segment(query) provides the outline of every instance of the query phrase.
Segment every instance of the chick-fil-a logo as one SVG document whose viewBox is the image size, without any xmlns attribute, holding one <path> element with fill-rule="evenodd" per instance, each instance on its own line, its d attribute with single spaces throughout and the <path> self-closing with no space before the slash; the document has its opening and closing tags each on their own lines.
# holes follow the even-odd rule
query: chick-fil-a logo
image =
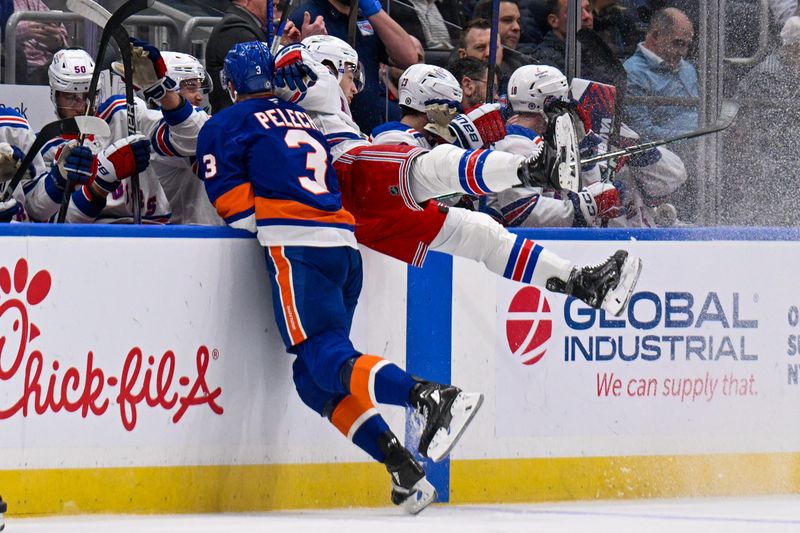
<svg viewBox="0 0 800 533">
<path fill-rule="evenodd" d="M 44 301 L 51 288 L 52 278 L 48 270 L 40 270 L 30 277 L 27 260 L 22 258 L 17 261 L 12 275 L 5 266 L 0 267 L 0 386 L 13 382 L 18 384 L 19 395 L 5 402 L 0 395 L 0 420 L 20 414 L 25 417 L 33 413 L 41 415 L 47 412 L 80 412 L 82 417 L 103 415 L 113 405 L 106 388 L 110 389 L 123 427 L 130 432 L 136 427 L 139 409 L 142 404 L 172 412 L 172 423 L 178 423 L 190 407 L 206 405 L 217 415 L 223 414 L 223 408 L 216 402 L 222 391 L 221 387 L 210 389 L 205 376 L 211 359 L 207 346 L 202 345 L 197 349 L 193 377 L 181 376 L 176 379 L 176 356 L 172 350 L 166 350 L 158 359 L 153 355 L 145 356 L 139 347 L 133 347 L 128 352 L 119 375 L 113 375 L 95 364 L 93 351 L 89 351 L 84 365 L 63 368 L 61 363 L 57 358 L 48 363 L 39 349 L 27 350 L 42 331 L 31 321 L 29 310 Z"/>
</svg>

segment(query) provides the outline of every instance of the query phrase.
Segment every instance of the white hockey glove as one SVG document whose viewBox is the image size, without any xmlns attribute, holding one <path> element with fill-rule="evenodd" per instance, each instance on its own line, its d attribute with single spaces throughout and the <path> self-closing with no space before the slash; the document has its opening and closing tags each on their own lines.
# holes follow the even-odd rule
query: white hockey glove
<svg viewBox="0 0 800 533">
<path fill-rule="evenodd" d="M 117 141 L 104 149 L 97 157 L 98 167 L 95 183 L 103 189 L 112 194 L 119 187 L 120 181 L 143 171 L 149 166 L 150 158 L 150 142 L 144 135 L 136 134 Z"/>
<path fill-rule="evenodd" d="M 0 142 L 0 182 L 5 182 L 11 179 L 16 172 L 22 159 L 24 159 L 25 155 L 18 147 L 5 142 Z"/>
<path fill-rule="evenodd" d="M 167 68 L 158 48 L 144 41 L 134 38 L 130 38 L 132 53 L 131 59 L 133 74 L 133 83 L 136 89 L 142 91 L 145 100 L 149 103 L 154 102 L 158 104 L 168 91 L 178 91 L 178 84 L 167 75 Z M 111 67 L 117 74 L 124 75 L 124 69 L 121 62 L 114 62 Z"/>
<path fill-rule="evenodd" d="M 577 193 L 568 193 L 574 208 L 574 218 L 573 227 L 597 227 L 605 224 L 610 220 L 621 216 L 624 212 L 621 201 L 619 192 L 611 183 L 597 182 L 590 185 Z"/>
<path fill-rule="evenodd" d="M 456 115 L 463 111 L 459 102 L 453 100 L 439 99 L 432 99 L 425 102 L 425 111 L 429 122 L 436 125 L 443 127 L 446 131 L 450 123 Z"/>
</svg>

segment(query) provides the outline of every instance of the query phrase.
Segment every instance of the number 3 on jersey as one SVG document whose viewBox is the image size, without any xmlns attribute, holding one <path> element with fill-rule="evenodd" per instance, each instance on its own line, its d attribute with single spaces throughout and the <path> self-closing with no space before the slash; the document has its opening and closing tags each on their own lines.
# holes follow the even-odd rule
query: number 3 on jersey
<svg viewBox="0 0 800 533">
<path fill-rule="evenodd" d="M 313 151 L 308 152 L 306 158 L 306 169 L 313 172 L 313 178 L 302 176 L 298 176 L 298 180 L 304 189 L 316 195 L 325 194 L 329 192 L 325 182 L 327 170 L 327 153 L 324 147 L 305 130 L 297 129 L 291 129 L 287 131 L 284 139 L 286 144 L 289 148 L 298 148 L 304 144 L 310 147 Z"/>
</svg>

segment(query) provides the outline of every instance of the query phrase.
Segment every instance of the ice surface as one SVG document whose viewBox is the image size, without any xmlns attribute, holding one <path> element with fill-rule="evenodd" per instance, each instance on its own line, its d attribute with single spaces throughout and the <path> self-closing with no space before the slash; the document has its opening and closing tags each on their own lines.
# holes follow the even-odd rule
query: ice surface
<svg viewBox="0 0 800 533">
<path fill-rule="evenodd" d="M 665 533 L 679 532 L 684 533 L 800 533 L 800 496 L 715 499 L 648 500 L 588 502 L 524 505 L 435 505 L 416 517 L 404 515 L 394 508 L 262 513 L 256 514 L 228 514 L 149 516 L 81 516 L 50 518 L 25 518 L 7 517 L 6 533 L 74 532 L 79 533 L 202 533 L 310 532 L 347 531 L 351 533 L 468 532 Z"/>
</svg>

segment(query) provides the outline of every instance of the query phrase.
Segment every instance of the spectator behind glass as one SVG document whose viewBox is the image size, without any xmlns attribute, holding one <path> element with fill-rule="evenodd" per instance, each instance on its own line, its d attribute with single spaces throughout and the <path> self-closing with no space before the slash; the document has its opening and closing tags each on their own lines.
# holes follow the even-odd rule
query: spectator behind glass
<svg viewBox="0 0 800 533">
<path fill-rule="evenodd" d="M 425 49 L 442 50 L 450 50 L 454 48 L 459 36 L 459 29 L 463 24 L 463 18 L 461 14 L 460 5 L 457 0 L 404 0 L 398 1 L 390 0 L 390 11 L 392 19 L 396 21 L 411 35 L 420 41 Z"/>
<path fill-rule="evenodd" d="M 451 58 L 451 62 L 459 58 L 468 57 L 472 57 L 488 63 L 490 52 L 489 44 L 490 40 L 491 25 L 489 21 L 485 19 L 474 19 L 467 23 L 462 30 L 459 46 L 455 54 Z M 497 47 L 496 64 L 501 65 L 503 61 L 503 57 L 504 51 L 501 45 Z M 500 38 L 498 35 L 498 44 L 500 44 Z"/>
<path fill-rule="evenodd" d="M 22 21 L 18 24 L 16 37 L 17 41 L 16 60 L 17 58 L 16 83 L 21 84 L 48 84 L 47 69 L 55 52 L 68 45 L 68 35 L 64 26 L 59 23 L 49 23 L 34 21 Z M 2 30 L 2 37 L 5 38 L 5 29 L 6 23 L 13 12 L 28 11 L 44 12 L 49 10 L 46 4 L 40 0 L 1 0 L 0 5 L 0 22 Z M 4 58 L 7 51 L 3 50 Z"/>
<path fill-rule="evenodd" d="M 593 17 L 593 29 L 609 47 L 617 57 L 623 60 L 629 57 L 635 52 L 637 43 L 643 40 L 644 35 L 639 29 L 639 23 L 638 14 L 634 11 L 622 6 L 618 0 L 589 0 Z"/>
<path fill-rule="evenodd" d="M 365 79 L 365 86 L 354 98 L 350 106 L 353 118 L 362 131 L 370 131 L 376 126 L 388 120 L 400 120 L 399 107 L 391 106 L 394 110 L 389 117 L 385 117 L 387 90 L 379 80 L 380 63 L 391 64 L 401 69 L 405 69 L 417 60 L 417 53 L 410 35 L 382 9 L 379 0 L 358 0 L 359 12 L 357 26 L 355 48 L 362 66 Z M 336 0 L 304 0 L 289 17 L 295 24 L 299 24 L 305 11 L 309 12 L 313 18 L 322 15 L 328 34 L 348 41 L 348 22 L 349 4 Z"/>
<path fill-rule="evenodd" d="M 626 77 L 622 64 L 605 42 L 593 31 L 594 23 L 593 15 L 589 8 L 589 0 L 583 0 L 581 4 L 581 27 L 577 34 L 577 38 L 581 45 L 580 77 L 616 86 L 619 94 L 624 93 Z M 547 5 L 548 12 L 547 19 L 550 30 L 542 42 L 535 50 L 534 55 L 542 64 L 553 66 L 562 71 L 565 70 L 565 47 L 568 7 L 567 0 L 548 0 Z"/>
<path fill-rule="evenodd" d="M 501 79 L 505 82 L 515 70 L 521 66 L 533 63 L 533 59 L 524 52 L 517 50 L 521 37 L 521 18 L 518 0 L 502 0 L 499 5 L 498 33 L 504 49 L 501 67 Z M 491 20 L 492 12 L 492 0 L 480 0 L 475 9 L 475 18 Z"/>
<path fill-rule="evenodd" d="M 476 59 L 472 57 L 465 57 L 456 60 L 449 65 L 448 69 L 459 82 L 463 92 L 462 100 L 461 104 L 464 109 L 468 109 L 480 104 L 485 101 L 487 85 L 487 62 Z M 494 101 L 498 100 L 497 90 L 495 89 Z M 495 88 L 498 86 L 496 82 Z"/>
<path fill-rule="evenodd" d="M 798 226 L 800 222 L 796 214 L 799 197 L 797 193 L 797 147 L 800 142 L 800 132 L 797 127 L 797 98 L 800 75 L 800 16 L 788 18 L 780 34 L 782 46 L 753 68 L 739 84 L 737 96 L 741 104 L 736 121 L 725 136 L 724 168 L 725 186 L 720 189 L 720 224 Z"/>
<path fill-rule="evenodd" d="M 694 36 L 692 24 L 683 12 L 674 8 L 668 8 L 654 14 L 644 42 L 639 44 L 636 53 L 623 63 L 628 76 L 628 96 L 698 97 L 699 93 L 697 70 L 685 58 Z M 626 108 L 629 125 L 647 139 L 659 139 L 679 134 L 696 128 L 698 124 L 697 112 L 695 107 L 667 105 L 631 105 Z"/>
</svg>

